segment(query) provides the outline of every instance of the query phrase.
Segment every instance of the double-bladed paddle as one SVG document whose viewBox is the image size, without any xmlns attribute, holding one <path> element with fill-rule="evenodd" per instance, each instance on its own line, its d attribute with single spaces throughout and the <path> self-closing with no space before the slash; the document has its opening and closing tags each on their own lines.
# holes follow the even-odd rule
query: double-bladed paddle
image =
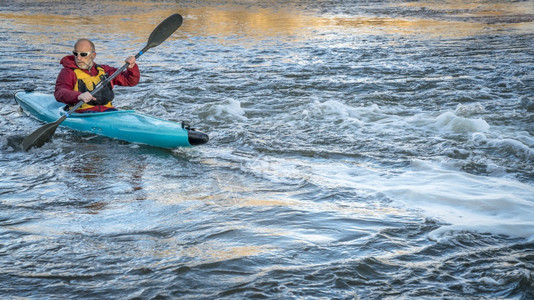
<svg viewBox="0 0 534 300">
<path fill-rule="evenodd" d="M 80 101 L 60 118 L 54 122 L 44 125 L 25 138 L 22 142 L 23 149 L 26 151 L 33 147 L 40 147 L 51 139 L 57 128 L 60 124 L 81 106 L 84 104 L 84 101 Z M 146 46 L 134 56 L 136 59 L 150 49 L 159 45 L 175 32 L 181 25 L 183 21 L 182 16 L 178 14 L 173 14 L 160 23 L 149 36 Z M 105 80 L 99 83 L 91 93 L 93 95 L 101 90 L 106 84 L 110 83 L 113 79 L 127 68 L 128 63 L 125 63 L 124 65 Z"/>
</svg>

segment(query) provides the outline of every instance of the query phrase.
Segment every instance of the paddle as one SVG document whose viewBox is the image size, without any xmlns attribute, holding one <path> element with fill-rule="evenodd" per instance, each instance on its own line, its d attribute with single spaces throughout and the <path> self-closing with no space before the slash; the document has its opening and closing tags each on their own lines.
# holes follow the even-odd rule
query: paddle
<svg viewBox="0 0 534 300">
<path fill-rule="evenodd" d="M 82 105 L 84 104 L 84 101 L 80 101 L 72 108 L 56 121 L 45 125 L 41 127 L 25 138 L 22 142 L 23 149 L 26 151 L 33 147 L 40 147 L 50 140 L 59 125 Z M 159 24 L 149 36 L 146 46 L 134 56 L 136 59 L 150 49 L 157 46 L 167 39 L 171 35 L 181 26 L 183 19 L 181 15 L 177 14 L 173 14 Z M 93 95 L 102 89 L 104 85 L 110 82 L 127 68 L 128 63 L 125 63 L 124 65 L 105 80 L 99 83 L 91 93 Z"/>
</svg>

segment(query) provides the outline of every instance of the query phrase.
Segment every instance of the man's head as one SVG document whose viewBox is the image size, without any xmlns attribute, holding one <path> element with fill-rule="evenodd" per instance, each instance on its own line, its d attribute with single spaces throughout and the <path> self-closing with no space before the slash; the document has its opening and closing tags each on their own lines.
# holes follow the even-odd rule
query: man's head
<svg viewBox="0 0 534 300">
<path fill-rule="evenodd" d="M 83 38 L 78 40 L 75 44 L 73 53 L 75 57 L 75 61 L 78 68 L 83 69 L 89 69 L 93 66 L 94 60 L 96 56 L 95 47 L 93 43 L 87 39 Z"/>
</svg>

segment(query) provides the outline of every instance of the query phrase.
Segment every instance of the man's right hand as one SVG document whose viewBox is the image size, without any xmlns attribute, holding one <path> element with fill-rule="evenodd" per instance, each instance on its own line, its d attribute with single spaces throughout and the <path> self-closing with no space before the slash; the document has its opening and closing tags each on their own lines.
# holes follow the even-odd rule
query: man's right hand
<svg viewBox="0 0 534 300">
<path fill-rule="evenodd" d="M 83 101 L 86 103 L 88 103 L 90 101 L 95 100 L 97 99 L 93 97 L 90 92 L 84 92 L 78 96 L 78 100 Z"/>
</svg>

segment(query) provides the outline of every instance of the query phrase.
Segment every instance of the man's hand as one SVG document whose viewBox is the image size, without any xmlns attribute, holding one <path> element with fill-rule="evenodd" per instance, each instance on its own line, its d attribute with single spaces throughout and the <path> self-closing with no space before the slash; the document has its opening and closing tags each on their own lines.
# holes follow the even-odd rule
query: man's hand
<svg viewBox="0 0 534 300">
<path fill-rule="evenodd" d="M 129 64 L 128 67 L 128 69 L 130 69 L 134 67 L 136 63 L 136 61 L 135 56 L 130 56 L 124 61 Z"/>
<path fill-rule="evenodd" d="M 86 103 L 88 103 L 90 101 L 95 100 L 97 99 L 93 97 L 90 92 L 84 92 L 78 96 L 78 100 L 83 101 Z"/>
</svg>

